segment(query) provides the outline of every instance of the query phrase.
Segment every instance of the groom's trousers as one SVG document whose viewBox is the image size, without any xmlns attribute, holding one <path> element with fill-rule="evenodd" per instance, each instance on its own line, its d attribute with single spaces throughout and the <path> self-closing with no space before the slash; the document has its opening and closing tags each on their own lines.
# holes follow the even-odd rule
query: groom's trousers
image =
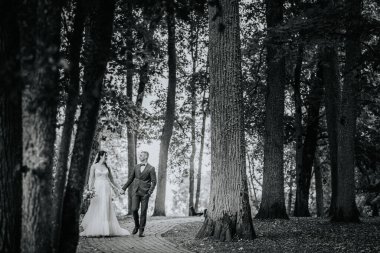
<svg viewBox="0 0 380 253">
<path fill-rule="evenodd" d="M 148 204 L 149 200 L 149 196 L 146 194 L 142 193 L 139 191 L 135 193 L 134 193 L 132 197 L 132 212 L 136 228 L 137 227 L 144 228 L 146 223 Z M 138 212 L 140 204 L 141 204 L 141 216 L 139 220 L 139 216 Z"/>
</svg>

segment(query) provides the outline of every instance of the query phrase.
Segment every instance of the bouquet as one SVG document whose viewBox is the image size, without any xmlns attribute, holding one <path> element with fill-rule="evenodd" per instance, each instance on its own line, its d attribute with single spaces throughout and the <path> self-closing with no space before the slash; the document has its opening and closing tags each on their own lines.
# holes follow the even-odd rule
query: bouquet
<svg viewBox="0 0 380 253">
<path fill-rule="evenodd" d="M 83 198 L 86 199 L 91 199 L 95 196 L 95 192 L 94 190 L 90 190 L 86 189 L 83 194 Z"/>
</svg>

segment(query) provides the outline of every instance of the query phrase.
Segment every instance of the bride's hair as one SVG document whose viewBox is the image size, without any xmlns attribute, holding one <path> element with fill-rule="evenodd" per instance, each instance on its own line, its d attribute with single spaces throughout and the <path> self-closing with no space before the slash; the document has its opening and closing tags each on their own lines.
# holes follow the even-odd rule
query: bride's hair
<svg viewBox="0 0 380 253">
<path fill-rule="evenodd" d="M 97 163 L 101 160 L 99 159 L 108 153 L 107 152 L 102 150 L 98 152 L 98 155 L 96 160 L 95 163 Z"/>
<path fill-rule="evenodd" d="M 102 150 L 98 152 L 98 155 L 95 163 L 98 163 L 99 162 L 101 157 L 107 154 L 107 152 L 103 150 Z M 106 162 L 104 162 L 105 167 L 108 169 L 111 174 L 111 170 Z"/>
</svg>

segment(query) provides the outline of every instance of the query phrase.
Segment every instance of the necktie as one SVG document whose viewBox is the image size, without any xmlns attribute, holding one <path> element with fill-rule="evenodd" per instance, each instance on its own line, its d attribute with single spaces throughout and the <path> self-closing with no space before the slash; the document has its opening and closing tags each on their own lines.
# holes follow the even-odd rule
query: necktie
<svg viewBox="0 0 380 253">
<path fill-rule="evenodd" d="M 141 164 L 140 169 L 141 174 L 145 168 L 146 164 Z"/>
</svg>

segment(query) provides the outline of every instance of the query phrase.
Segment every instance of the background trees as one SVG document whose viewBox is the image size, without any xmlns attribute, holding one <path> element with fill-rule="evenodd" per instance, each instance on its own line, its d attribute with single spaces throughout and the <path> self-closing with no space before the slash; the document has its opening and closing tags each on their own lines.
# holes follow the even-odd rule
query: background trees
<svg viewBox="0 0 380 253">
<path fill-rule="evenodd" d="M 134 166 L 137 152 L 146 148 L 151 154 L 150 162 L 156 167 L 161 178 L 156 197 L 151 199 L 149 214 L 159 215 L 189 215 L 191 205 L 198 211 L 208 208 L 210 216 L 198 236 L 214 236 L 225 241 L 235 235 L 246 238 L 254 237 L 250 214 L 260 218 L 287 218 L 293 214 L 297 216 L 329 215 L 334 221 L 358 221 L 358 215 L 378 215 L 380 177 L 378 148 L 380 111 L 379 104 L 379 6 L 377 1 L 239 1 L 99 1 L 70 0 L 61 6 L 51 2 L 40 3 L 27 1 L 20 6 L 2 4 L 0 24 L 0 92 L 0 154 L 0 197 L 1 249 L 10 252 L 18 248 L 46 251 L 73 251 L 78 241 L 78 228 L 83 190 L 85 186 L 88 164 L 100 148 L 108 150 L 110 163 L 118 183 L 125 183 L 129 169 Z M 114 202 L 120 216 L 127 215 L 128 199 L 121 198 Z M 21 202 L 24 207 L 24 225 L 21 229 Z M 14 230 L 7 225 L 10 221 L 17 225 Z M 55 203 L 58 209 L 47 213 Z M 63 208 L 61 223 L 60 204 Z M 209 83 L 213 89 L 209 96 Z M 210 103 L 212 122 L 209 116 Z"/>
</svg>

